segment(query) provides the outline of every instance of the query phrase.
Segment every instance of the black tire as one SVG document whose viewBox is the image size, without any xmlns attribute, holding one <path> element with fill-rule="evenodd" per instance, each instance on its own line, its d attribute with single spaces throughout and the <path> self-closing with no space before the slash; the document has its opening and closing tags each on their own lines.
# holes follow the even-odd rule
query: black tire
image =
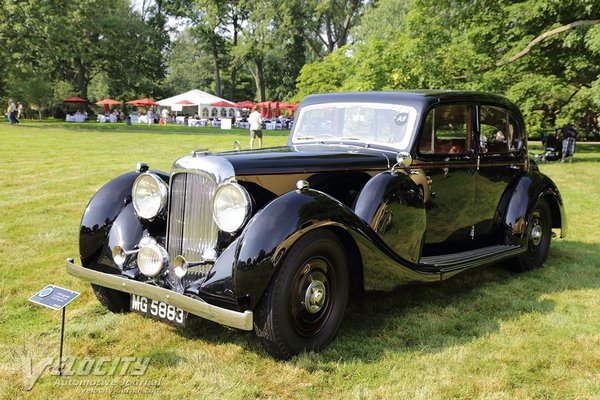
<svg viewBox="0 0 600 400">
<path fill-rule="evenodd" d="M 276 359 L 288 359 L 304 351 L 318 351 L 328 345 L 334 338 L 342 321 L 348 299 L 349 287 L 349 277 L 346 257 L 342 243 L 335 234 L 324 230 L 318 230 L 307 234 L 294 245 L 286 256 L 263 297 L 256 308 L 254 325 L 255 331 L 266 351 Z"/>
<path fill-rule="evenodd" d="M 527 248 L 526 252 L 516 258 L 511 268 L 517 272 L 523 272 L 535 269 L 541 267 L 547 258 L 549 250 L 552 231 L 551 212 L 547 203 L 541 198 L 536 204 L 529 218 L 526 234 L 526 244 Z"/>
<path fill-rule="evenodd" d="M 93 284 L 91 284 L 93 290 L 97 298 L 101 304 L 109 310 L 116 313 L 127 312 L 130 310 L 130 295 L 127 293 L 121 292 L 113 289 L 107 288 Z"/>
</svg>

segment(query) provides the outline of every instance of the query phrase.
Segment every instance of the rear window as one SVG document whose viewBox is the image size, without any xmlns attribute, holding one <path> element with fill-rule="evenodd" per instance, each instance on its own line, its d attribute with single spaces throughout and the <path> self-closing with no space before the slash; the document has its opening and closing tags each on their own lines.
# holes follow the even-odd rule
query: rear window
<svg viewBox="0 0 600 400">
<path fill-rule="evenodd" d="M 506 153 L 515 152 L 520 149 L 522 138 L 522 134 L 516 119 L 510 111 L 500 107 L 484 105 L 480 107 L 480 153 Z"/>
</svg>

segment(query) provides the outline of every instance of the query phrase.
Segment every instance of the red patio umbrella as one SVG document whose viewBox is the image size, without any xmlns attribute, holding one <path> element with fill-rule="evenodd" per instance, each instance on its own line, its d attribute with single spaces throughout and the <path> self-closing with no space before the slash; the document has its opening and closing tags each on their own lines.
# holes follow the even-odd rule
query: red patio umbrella
<svg viewBox="0 0 600 400">
<path fill-rule="evenodd" d="M 177 102 L 174 104 L 178 104 L 186 106 L 196 105 L 197 104 L 187 100 L 182 100 L 182 101 Z"/>
<path fill-rule="evenodd" d="M 122 104 L 122 102 L 108 98 L 106 98 L 102 100 L 95 103 L 97 105 L 103 105 L 104 107 L 103 109 L 105 113 L 109 111 L 109 106 L 112 105 Z"/>
<path fill-rule="evenodd" d="M 290 110 L 290 115 L 293 116 L 294 116 L 294 111 L 296 111 L 299 105 L 299 103 L 293 104 L 295 103 L 286 103 L 282 102 L 281 104 L 280 102 L 280 108 L 282 108 Z"/>
<path fill-rule="evenodd" d="M 251 101 L 241 101 L 243 102 L 239 102 L 235 103 L 235 106 L 241 108 L 251 108 L 253 107 L 255 103 Z"/>
<path fill-rule="evenodd" d="M 69 97 L 71 98 L 64 99 L 63 102 L 68 103 L 87 103 L 87 100 L 79 97 Z"/>
<path fill-rule="evenodd" d="M 263 102 L 264 103 L 260 103 L 261 109 L 261 117 L 263 118 L 267 116 L 267 110 L 268 108 L 267 103 Z"/>
<path fill-rule="evenodd" d="M 279 102 L 275 102 L 275 109 L 274 113 L 275 117 L 279 117 L 281 113 L 280 110 L 280 104 Z"/>
<path fill-rule="evenodd" d="M 210 104 L 211 106 L 220 107 L 236 107 L 235 104 L 232 103 L 227 101 L 222 100 Z"/>
<path fill-rule="evenodd" d="M 158 106 L 159 104 L 152 100 L 148 98 L 142 98 L 144 99 L 140 99 L 127 102 L 126 104 L 130 104 L 136 106 Z"/>
</svg>

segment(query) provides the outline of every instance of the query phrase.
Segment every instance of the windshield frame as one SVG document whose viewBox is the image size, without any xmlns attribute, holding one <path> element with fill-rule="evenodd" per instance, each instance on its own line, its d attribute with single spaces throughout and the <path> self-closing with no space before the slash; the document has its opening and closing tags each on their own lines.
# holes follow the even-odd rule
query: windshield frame
<svg viewBox="0 0 600 400">
<path fill-rule="evenodd" d="M 412 143 L 418 123 L 418 110 L 413 106 L 405 104 L 382 102 L 335 101 L 337 102 L 328 102 L 311 104 L 300 108 L 299 112 L 290 135 L 290 140 L 291 144 L 296 145 L 315 143 L 325 144 L 344 143 L 350 143 L 354 145 L 370 146 L 390 148 L 396 151 L 408 150 Z M 299 128 L 302 124 L 307 112 L 328 108 L 353 108 L 356 107 L 362 107 L 376 109 L 391 109 L 400 113 L 408 113 L 408 117 L 404 134 L 400 142 L 396 142 L 368 140 L 366 138 L 338 136 L 329 138 L 328 137 L 308 136 L 304 139 L 300 139 Z"/>
</svg>

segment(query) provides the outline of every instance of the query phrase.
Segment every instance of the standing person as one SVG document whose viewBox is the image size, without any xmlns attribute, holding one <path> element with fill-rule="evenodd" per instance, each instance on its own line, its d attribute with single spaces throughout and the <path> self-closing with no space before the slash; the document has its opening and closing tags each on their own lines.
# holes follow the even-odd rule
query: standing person
<svg viewBox="0 0 600 400">
<path fill-rule="evenodd" d="M 259 144 L 259 148 L 262 148 L 263 141 L 262 128 L 262 118 L 260 112 L 258 111 L 259 107 L 258 104 L 253 106 L 252 111 L 248 119 L 250 131 L 250 149 L 253 149 L 254 138 L 258 137 Z"/>
<path fill-rule="evenodd" d="M 147 123 L 148 125 L 152 125 L 154 122 L 154 112 L 151 107 L 150 109 L 149 107 L 147 114 Z"/>
<path fill-rule="evenodd" d="M 567 157 L 569 158 L 569 162 L 572 162 L 575 149 L 577 133 L 573 126 L 568 126 L 561 129 L 563 138 L 562 143 L 562 155 L 561 162 L 564 162 Z"/>
<path fill-rule="evenodd" d="M 20 120 L 22 116 L 23 112 L 23 106 L 21 102 L 18 102 L 17 105 L 17 120 Z"/>
<path fill-rule="evenodd" d="M 166 123 L 169 122 L 169 111 L 165 108 L 163 108 L 161 113 L 164 124 L 168 124 Z"/>
<path fill-rule="evenodd" d="M 7 112 L 7 116 L 10 124 L 16 124 L 15 115 L 16 107 L 14 101 L 11 99 L 9 99 L 8 103 Z"/>
</svg>

